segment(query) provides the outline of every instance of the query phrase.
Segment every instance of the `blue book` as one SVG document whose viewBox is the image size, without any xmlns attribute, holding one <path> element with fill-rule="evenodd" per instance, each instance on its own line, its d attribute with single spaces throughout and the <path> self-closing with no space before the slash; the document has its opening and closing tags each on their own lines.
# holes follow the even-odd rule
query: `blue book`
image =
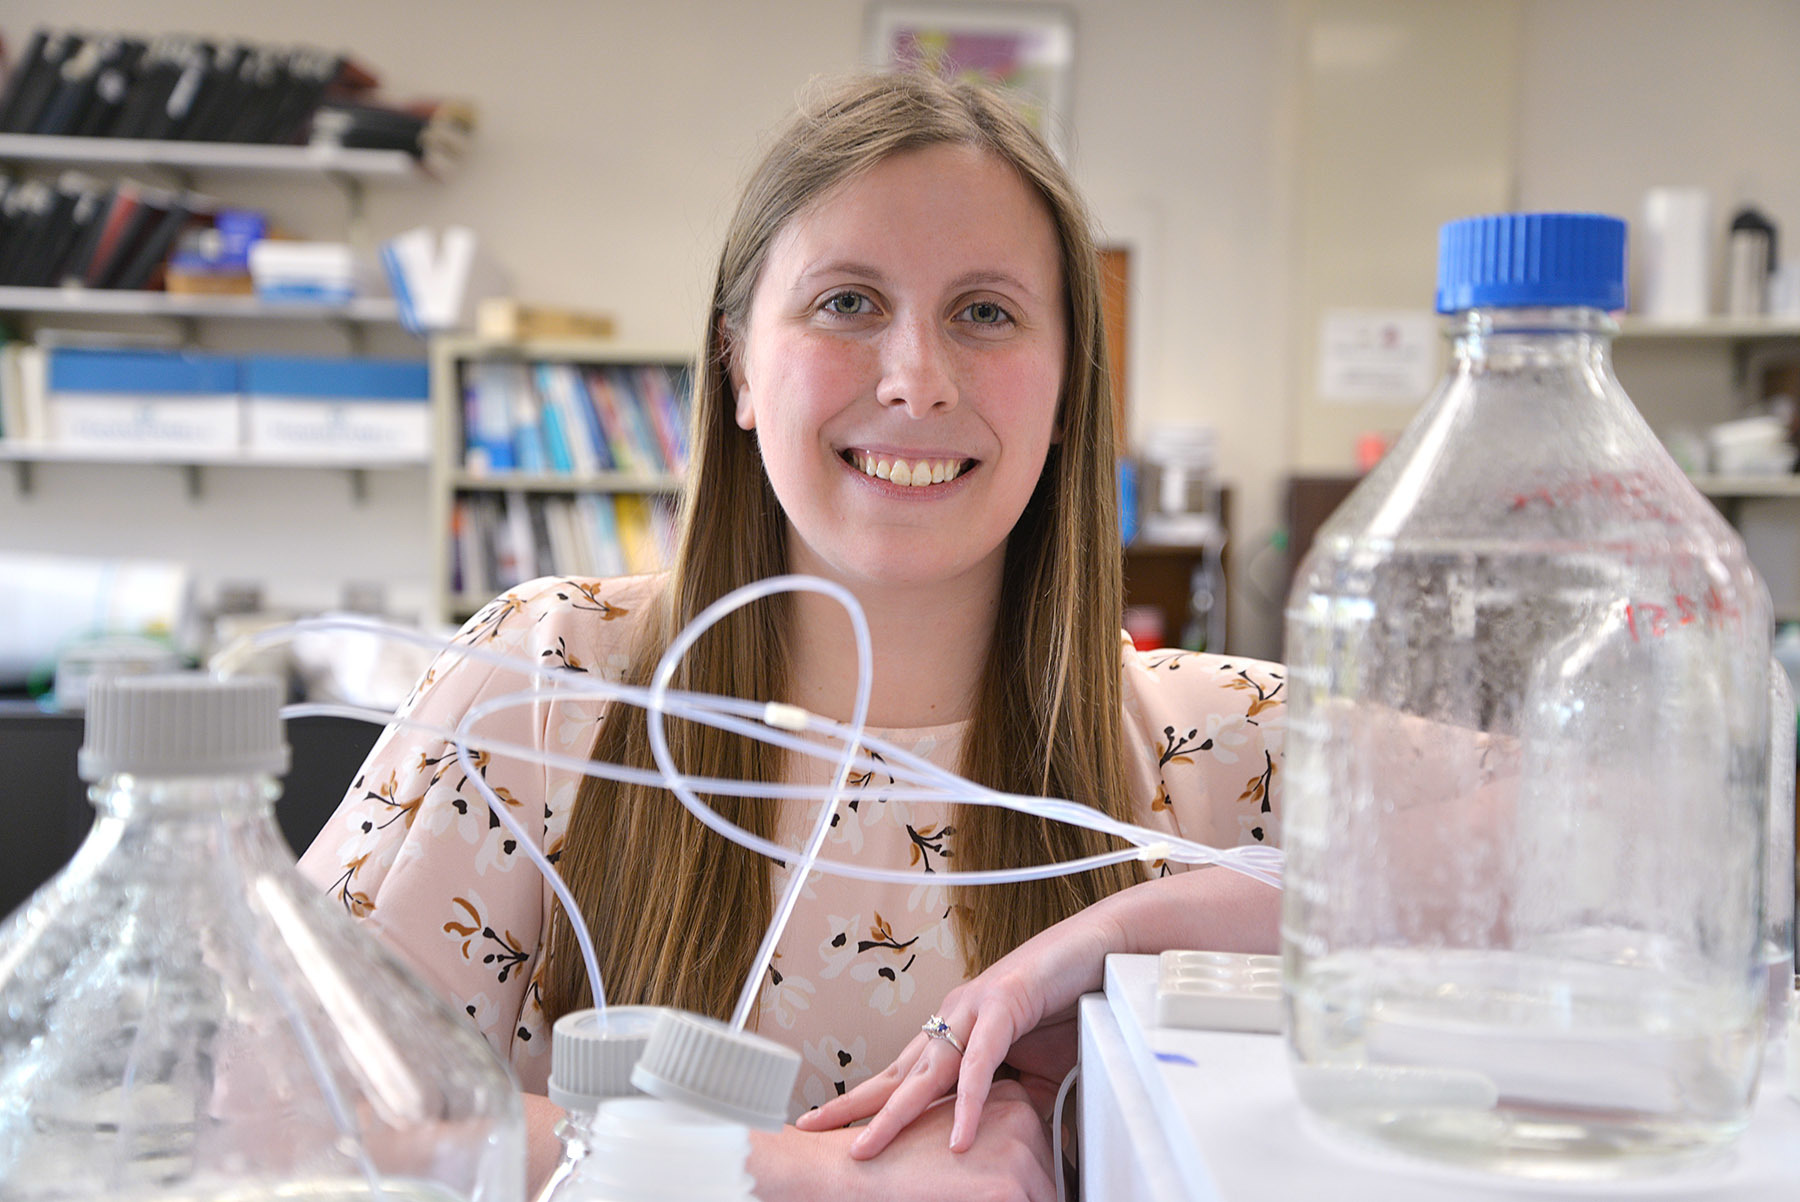
<svg viewBox="0 0 1800 1202">
<path fill-rule="evenodd" d="M 546 396 L 541 406 L 541 418 L 545 444 L 551 469 L 560 474 L 574 474 L 574 461 L 569 442 L 569 433 L 564 427 L 560 407 Z"/>
<path fill-rule="evenodd" d="M 496 472 L 513 470 L 517 465 L 511 427 L 510 406 L 505 377 L 495 370 L 498 365 L 487 363 L 475 363 L 467 369 L 468 389 L 473 398 L 472 413 L 466 427 L 465 438 L 471 470 L 475 470 L 477 459 L 483 461 L 487 469 Z"/>
<path fill-rule="evenodd" d="M 611 471 L 616 469 L 599 417 L 581 372 L 574 365 L 556 365 L 555 370 L 568 394 L 589 445 L 594 449 L 598 471 Z"/>
<path fill-rule="evenodd" d="M 544 473 L 547 469 L 548 457 L 543 438 L 539 402 L 525 368 L 519 364 L 497 365 L 505 378 L 516 469 L 529 473 Z"/>
</svg>

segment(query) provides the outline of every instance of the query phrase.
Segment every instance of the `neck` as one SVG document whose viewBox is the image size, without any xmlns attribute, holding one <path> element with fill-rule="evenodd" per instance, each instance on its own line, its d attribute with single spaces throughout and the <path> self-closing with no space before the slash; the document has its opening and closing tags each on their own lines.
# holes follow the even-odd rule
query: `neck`
<svg viewBox="0 0 1800 1202">
<path fill-rule="evenodd" d="M 941 725 L 969 718 L 991 640 L 1000 594 L 1000 565 L 998 560 L 960 578 L 911 587 L 846 583 L 863 607 L 869 626 L 873 655 L 873 677 L 867 721 L 870 726 L 905 729 Z M 815 594 L 794 594 L 790 693 L 794 702 L 813 712 L 844 722 L 852 718 L 856 696 L 857 664 L 851 619 L 836 601 Z"/>
</svg>

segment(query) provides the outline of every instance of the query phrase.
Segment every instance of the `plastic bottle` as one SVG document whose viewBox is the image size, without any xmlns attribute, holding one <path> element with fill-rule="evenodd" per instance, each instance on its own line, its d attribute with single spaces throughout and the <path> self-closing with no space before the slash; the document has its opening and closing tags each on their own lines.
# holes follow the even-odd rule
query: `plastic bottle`
<svg viewBox="0 0 1800 1202">
<path fill-rule="evenodd" d="M 801 1062 L 796 1051 L 753 1034 L 683 1010 L 632 1008 L 577 1012 L 558 1021 L 553 1033 L 552 1099 L 570 1112 L 563 1123 L 564 1155 L 539 1202 L 755 1202 L 754 1182 L 748 1172 L 751 1128 L 778 1130 L 785 1120 L 787 1101 Z M 619 1068 L 623 1067 L 638 1096 L 625 1096 Z M 571 1084 L 596 1093 L 571 1092 Z"/>
<path fill-rule="evenodd" d="M 1796 785 L 1796 699 L 1790 678 L 1778 658 L 1770 671 L 1770 738 L 1767 852 L 1765 873 L 1763 957 L 1768 971 L 1768 1040 L 1775 1041 L 1785 1037 L 1795 989 Z"/>
<path fill-rule="evenodd" d="M 369 1198 L 520 1202 L 525 1191 L 522 1104 L 502 1065 L 462 1016 L 424 990 L 330 899 L 300 877 L 271 814 L 288 753 L 279 723 L 280 685 L 272 679 L 184 675 L 105 678 L 93 682 L 79 764 L 99 816 L 73 860 L 0 928 L 0 1194 L 11 1202 L 131 1197 L 332 1202 Z"/>
<path fill-rule="evenodd" d="M 1451 222 L 1441 234 L 1438 310 L 1448 315 L 1453 354 L 1445 378 L 1394 448 L 1323 527 L 1298 573 L 1286 609 L 1290 690 L 1283 932 L 1290 1049 L 1298 1095 L 1328 1131 L 1457 1166 L 1552 1178 L 1615 1177 L 1707 1158 L 1745 1128 L 1757 1076 L 1767 989 L 1760 922 L 1769 738 L 1770 602 L 1736 535 L 1679 471 L 1622 391 L 1610 366 L 1611 312 L 1623 306 L 1625 223 L 1599 215 L 1515 214 Z"/>
</svg>

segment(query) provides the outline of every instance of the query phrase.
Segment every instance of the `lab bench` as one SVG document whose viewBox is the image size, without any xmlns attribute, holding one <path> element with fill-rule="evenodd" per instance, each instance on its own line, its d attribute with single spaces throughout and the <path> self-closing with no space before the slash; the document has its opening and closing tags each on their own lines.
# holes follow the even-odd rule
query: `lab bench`
<svg viewBox="0 0 1800 1202">
<path fill-rule="evenodd" d="M 1784 1092 L 1782 1046 L 1768 1048 L 1750 1129 L 1723 1160 L 1676 1176 L 1594 1185 L 1555 1186 L 1417 1165 L 1338 1143 L 1303 1114 L 1293 1088 L 1284 1040 L 1281 1036 L 1156 1027 L 1157 957 L 1113 955 L 1107 959 L 1104 994 L 1090 994 L 1080 1001 L 1080 1155 L 1084 1202 L 1188 1199 L 1192 1202 L 1253 1202 L 1321 1198 L 1344 1202 L 1436 1202 L 1449 1197 L 1470 1202 L 1652 1197 L 1680 1202 L 1788 1202 L 1800 1196 L 1800 1103 Z"/>
</svg>

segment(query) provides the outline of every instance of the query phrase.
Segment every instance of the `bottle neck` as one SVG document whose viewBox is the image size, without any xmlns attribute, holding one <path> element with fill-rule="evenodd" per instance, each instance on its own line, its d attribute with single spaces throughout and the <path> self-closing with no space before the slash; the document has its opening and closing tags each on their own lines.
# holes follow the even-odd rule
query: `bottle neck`
<svg viewBox="0 0 1800 1202">
<path fill-rule="evenodd" d="M 103 778 L 89 789 L 89 798 L 100 816 L 129 821 L 168 819 L 178 820 L 214 817 L 252 818 L 270 814 L 281 787 L 275 778 L 261 774 L 215 776 L 150 777 L 118 772 Z"/>
<path fill-rule="evenodd" d="M 1619 326 L 1605 311 L 1585 306 L 1562 307 L 1472 308 L 1448 316 L 1446 330 L 1452 341 L 1452 356 L 1458 363 L 1495 368 L 1532 366 L 1549 367 L 1561 362 L 1571 366 L 1599 366 L 1610 362 L 1611 341 Z"/>
</svg>

